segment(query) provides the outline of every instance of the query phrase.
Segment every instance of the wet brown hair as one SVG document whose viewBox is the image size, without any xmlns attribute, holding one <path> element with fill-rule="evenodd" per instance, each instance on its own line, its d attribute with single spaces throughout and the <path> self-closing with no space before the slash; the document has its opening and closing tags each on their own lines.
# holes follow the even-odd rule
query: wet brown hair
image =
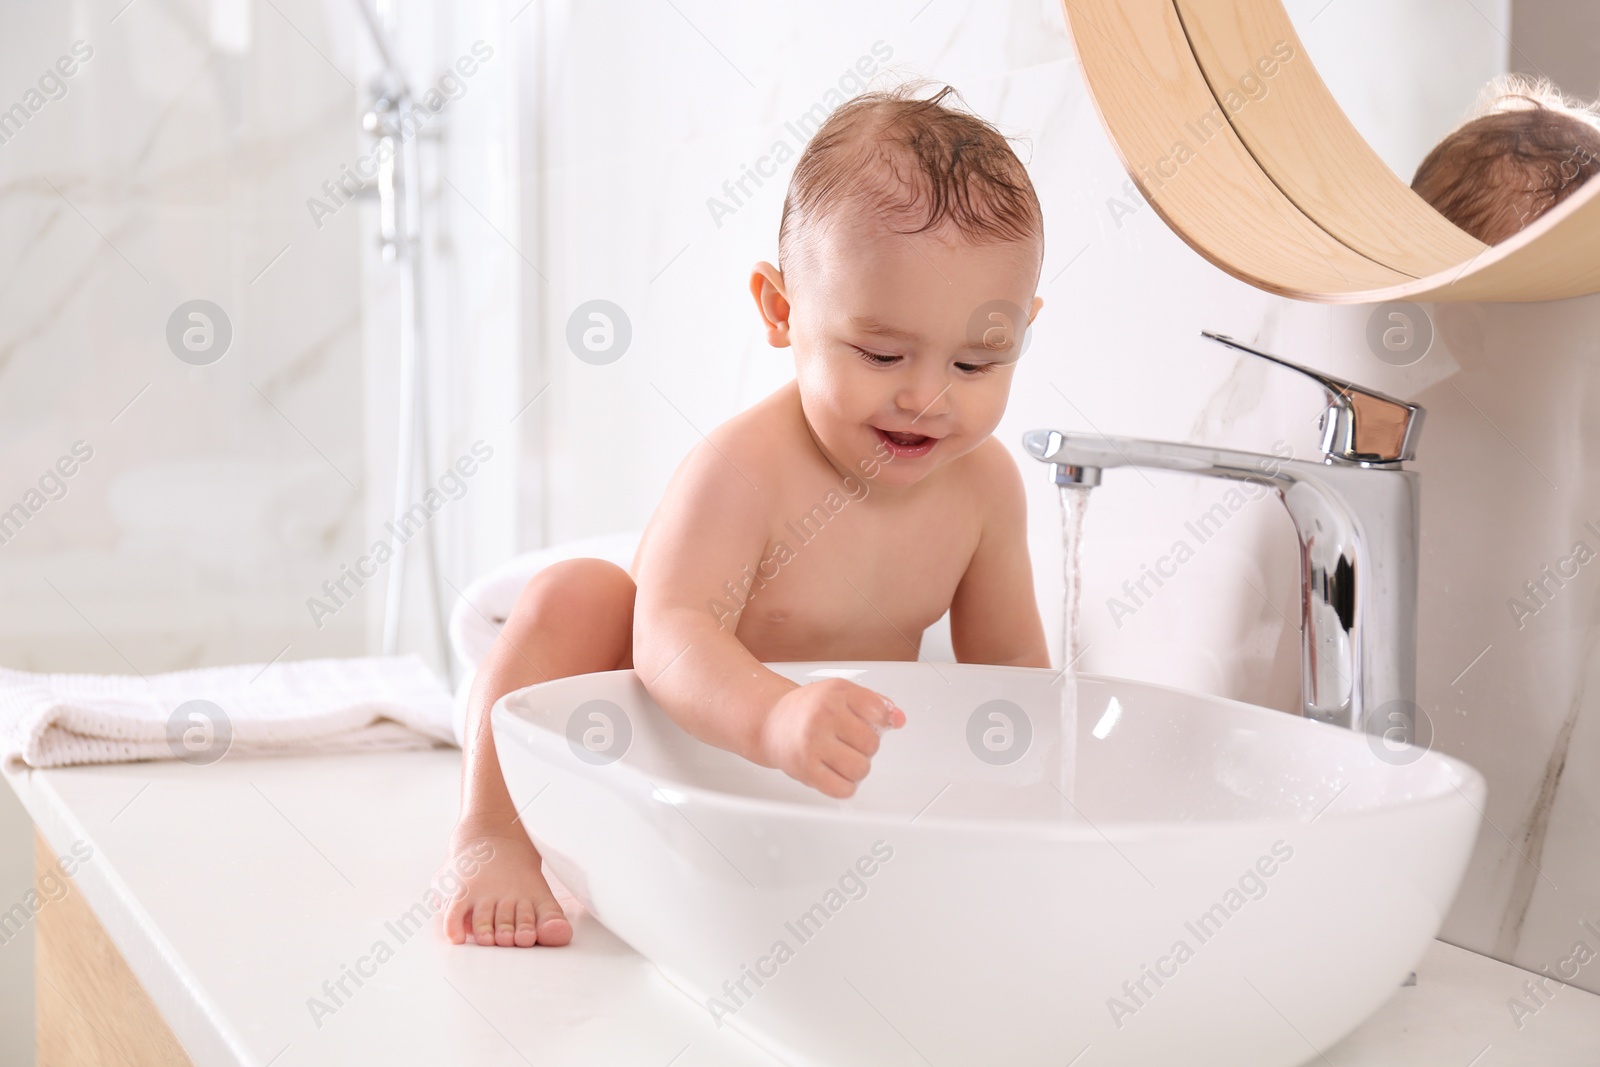
<svg viewBox="0 0 1600 1067">
<path fill-rule="evenodd" d="M 798 160 L 789 185 L 779 229 L 779 269 L 787 275 L 797 258 L 807 260 L 811 251 L 805 234 L 824 220 L 839 217 L 841 208 L 862 208 L 879 217 L 892 233 L 914 234 L 952 224 L 964 238 L 975 243 L 1038 241 L 1042 261 L 1043 233 L 1042 211 L 1030 178 L 1004 135 L 982 118 L 944 103 L 947 96 L 961 97 L 948 84 L 930 100 L 915 96 L 933 82 L 918 81 L 858 95 L 838 107 L 817 130 Z"/>
<path fill-rule="evenodd" d="M 1455 225 L 1487 244 L 1495 244 L 1514 234 L 1571 195 L 1600 169 L 1600 116 L 1593 105 L 1574 104 L 1546 79 L 1513 74 L 1495 79 L 1485 88 L 1471 117 L 1437 144 L 1419 166 L 1410 186 Z"/>
</svg>

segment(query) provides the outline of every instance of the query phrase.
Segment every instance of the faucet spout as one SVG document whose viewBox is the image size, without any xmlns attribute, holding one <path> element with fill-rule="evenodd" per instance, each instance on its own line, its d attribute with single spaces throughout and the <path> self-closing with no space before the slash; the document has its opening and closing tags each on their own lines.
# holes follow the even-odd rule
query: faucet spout
<svg viewBox="0 0 1600 1067">
<path fill-rule="evenodd" d="M 1094 485 L 1104 468 L 1139 467 L 1177 471 L 1262 485 L 1274 491 L 1285 504 L 1294 524 L 1300 546 L 1303 715 L 1324 722 L 1383 735 L 1403 725 L 1407 741 L 1414 737 L 1419 501 L 1419 477 L 1397 464 L 1321 462 L 1159 441 L 1037 430 L 1024 435 L 1024 446 L 1035 459 L 1052 465 L 1053 480 L 1059 481 L 1058 470 L 1094 470 Z"/>
</svg>

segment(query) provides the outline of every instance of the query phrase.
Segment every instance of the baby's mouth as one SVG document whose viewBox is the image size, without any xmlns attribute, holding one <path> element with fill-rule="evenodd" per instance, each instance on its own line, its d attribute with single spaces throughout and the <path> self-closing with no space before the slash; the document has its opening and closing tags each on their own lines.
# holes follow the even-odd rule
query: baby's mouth
<svg viewBox="0 0 1600 1067">
<path fill-rule="evenodd" d="M 891 431 L 873 426 L 874 431 L 882 441 L 889 445 L 896 456 L 913 457 L 924 455 L 934 447 L 940 439 L 935 437 L 902 431 Z"/>
</svg>

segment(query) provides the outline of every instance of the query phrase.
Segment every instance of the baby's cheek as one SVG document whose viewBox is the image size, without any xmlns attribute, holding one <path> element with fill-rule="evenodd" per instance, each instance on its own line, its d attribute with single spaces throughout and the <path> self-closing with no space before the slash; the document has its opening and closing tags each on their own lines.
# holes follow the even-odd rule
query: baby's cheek
<svg viewBox="0 0 1600 1067">
<path fill-rule="evenodd" d="M 999 426 L 1004 414 L 1010 394 L 1008 382 L 998 383 L 998 387 L 989 389 L 982 399 L 979 411 L 975 412 L 974 434 L 980 439 L 991 435 Z"/>
</svg>

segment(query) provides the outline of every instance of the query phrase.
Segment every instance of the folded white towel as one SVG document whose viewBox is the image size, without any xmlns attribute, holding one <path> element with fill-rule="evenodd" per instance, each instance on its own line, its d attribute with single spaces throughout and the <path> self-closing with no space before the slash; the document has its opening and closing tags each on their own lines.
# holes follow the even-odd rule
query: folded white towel
<svg viewBox="0 0 1600 1067">
<path fill-rule="evenodd" d="M 450 692 L 438 676 L 415 655 L 306 660 L 195 669 L 146 676 L 42 674 L 0 668 L 0 759 L 41 767 L 176 758 L 208 764 L 228 753 L 241 756 L 419 749 L 453 741 Z"/>
</svg>

